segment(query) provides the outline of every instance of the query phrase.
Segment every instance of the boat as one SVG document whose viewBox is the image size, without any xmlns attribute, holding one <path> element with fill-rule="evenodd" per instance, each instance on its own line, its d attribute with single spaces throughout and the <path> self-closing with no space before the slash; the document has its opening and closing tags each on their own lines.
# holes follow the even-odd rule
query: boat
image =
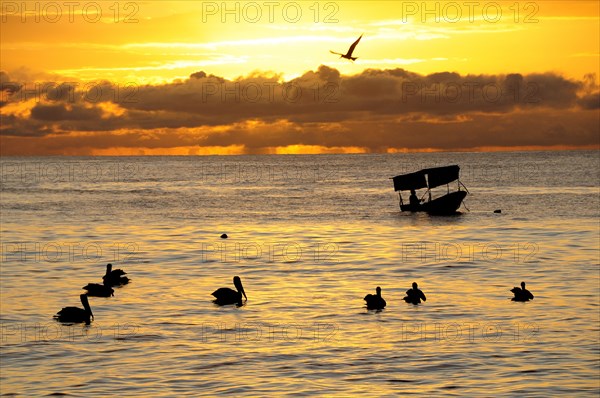
<svg viewBox="0 0 600 398">
<path fill-rule="evenodd" d="M 455 214 L 462 203 L 468 192 L 467 188 L 460 181 L 459 176 L 460 168 L 457 164 L 449 166 L 430 168 L 407 174 L 399 175 L 392 178 L 395 191 L 399 192 L 400 204 L 401 211 L 420 212 L 425 212 L 435 215 L 448 215 Z M 441 196 L 436 198 L 432 198 L 432 189 L 439 187 L 444 185 L 447 185 L 447 192 Z M 402 191 L 411 191 L 411 198 L 408 203 L 404 203 L 402 196 Z M 419 200 L 416 196 L 416 190 L 427 188 Z M 457 180 L 457 190 L 450 192 L 450 184 Z M 428 200 L 423 199 L 428 193 Z"/>
</svg>

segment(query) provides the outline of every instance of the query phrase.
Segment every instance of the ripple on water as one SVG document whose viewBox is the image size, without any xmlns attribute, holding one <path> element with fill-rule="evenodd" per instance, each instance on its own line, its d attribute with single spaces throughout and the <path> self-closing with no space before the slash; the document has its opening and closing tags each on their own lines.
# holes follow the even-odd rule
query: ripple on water
<svg viewBox="0 0 600 398">
<path fill-rule="evenodd" d="M 592 176 L 580 179 L 582 162 L 598 169 L 597 153 L 573 152 L 558 158 L 545 154 L 410 154 L 411 163 L 449 162 L 493 168 L 522 163 L 537 165 L 531 178 L 502 183 L 469 175 L 471 214 L 438 218 L 398 213 L 397 197 L 384 177 L 406 167 L 407 158 L 389 155 L 338 157 L 270 157 L 268 163 L 289 171 L 302 167 L 327 166 L 336 178 L 328 183 L 291 179 L 246 183 L 246 188 L 216 180 L 201 181 L 181 158 L 126 158 L 143 170 L 136 181 L 102 181 L 89 185 L 25 187 L 2 181 L 2 242 L 26 242 L 27 262 L 11 247 L 3 253 L 1 294 L 2 360 L 1 392 L 5 396 L 81 395 L 98 396 L 149 396 L 280 395 L 284 391 L 303 396 L 505 395 L 552 396 L 598 396 L 598 269 L 597 187 L 581 193 L 560 188 L 567 180 L 578 188 L 589 185 Z M 80 305 L 81 285 L 100 281 L 108 261 L 127 271 L 133 281 L 109 298 L 89 298 L 96 319 L 90 326 L 57 324 L 50 317 L 63 306 Z M 242 308 L 214 306 L 210 293 L 220 286 L 231 286 L 232 275 L 241 275 L 249 300 Z M 388 305 L 383 312 L 366 311 L 362 298 L 380 285 Z M 511 303 L 509 289 L 524 280 L 536 298 L 530 303 Z M 414 280 L 427 295 L 427 302 L 414 307 L 401 299 Z M 236 167 L 240 158 L 195 159 L 195 161 Z M 242 160 L 260 166 L 266 158 L 250 156 Z M 69 252 L 77 244 L 90 250 Z M 501 216 L 485 209 L 503 208 Z M 231 237 L 226 241 L 218 238 L 224 231 Z"/>
</svg>

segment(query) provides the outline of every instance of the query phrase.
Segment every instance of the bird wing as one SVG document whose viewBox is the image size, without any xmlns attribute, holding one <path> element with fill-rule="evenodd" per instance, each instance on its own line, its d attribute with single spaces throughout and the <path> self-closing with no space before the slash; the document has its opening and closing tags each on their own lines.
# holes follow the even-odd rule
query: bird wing
<svg viewBox="0 0 600 398">
<path fill-rule="evenodd" d="M 212 293 L 213 296 L 217 298 L 221 297 L 225 297 L 233 294 L 237 294 L 238 292 L 232 289 L 223 287 L 216 290 Z"/>
<path fill-rule="evenodd" d="M 78 309 L 80 308 L 71 306 L 72 307 L 64 307 L 56 314 L 62 314 L 67 313 L 74 310 L 80 310 Z"/>
<path fill-rule="evenodd" d="M 361 33 L 361 35 L 350 47 L 347 54 L 345 55 L 350 56 L 351 56 L 355 48 L 361 39 L 363 35 Z"/>
</svg>

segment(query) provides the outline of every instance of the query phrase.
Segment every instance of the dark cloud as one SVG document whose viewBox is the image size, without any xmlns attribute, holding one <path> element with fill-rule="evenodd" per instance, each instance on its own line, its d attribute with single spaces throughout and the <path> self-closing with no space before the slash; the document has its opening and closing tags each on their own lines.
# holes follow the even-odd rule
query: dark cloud
<svg viewBox="0 0 600 398">
<path fill-rule="evenodd" d="M 281 82 L 280 77 L 257 73 L 231 80 L 201 71 L 191 74 L 189 79 L 160 85 L 118 86 L 106 81 L 83 85 L 75 83 L 43 83 L 38 100 L 28 113 L 7 111 L 8 105 L 19 106 L 32 98 L 23 91 L 30 85 L 23 83 L 13 84 L 6 73 L 0 74 L 1 82 L 11 84 L 11 89 L 3 91 L 2 137 L 37 137 L 60 134 L 65 145 L 70 131 L 95 132 L 78 140 L 87 147 L 174 147 L 194 145 L 207 146 L 243 145 L 251 152 L 260 153 L 264 148 L 291 145 L 316 145 L 332 147 L 355 146 L 377 151 L 387 148 L 429 148 L 452 149 L 487 146 L 592 145 L 597 143 L 599 95 L 590 76 L 579 82 L 553 73 L 494 75 L 463 75 L 447 72 L 423 75 L 400 69 L 368 69 L 357 75 L 345 76 L 333 68 L 321 66 L 315 71 L 310 71 L 290 81 Z"/>
<path fill-rule="evenodd" d="M 94 107 L 87 108 L 79 105 L 67 106 L 63 104 L 49 105 L 36 104 L 36 106 L 31 109 L 31 118 L 44 121 L 58 121 L 81 120 L 92 123 L 101 118 L 102 112 L 99 108 L 92 108 Z"/>
<path fill-rule="evenodd" d="M 22 86 L 23 85 L 16 82 L 12 82 L 8 74 L 4 71 L 0 71 L 0 108 L 8 103 L 8 97 L 13 96 L 17 92 L 21 90 Z"/>
<path fill-rule="evenodd" d="M 206 77 L 207 76 L 205 72 L 203 71 L 199 71 L 201 72 L 196 72 L 190 75 L 190 78 L 196 78 L 201 79 Z"/>
<path fill-rule="evenodd" d="M 585 95 L 578 99 L 578 103 L 583 109 L 592 110 L 596 109 L 600 109 L 600 92 L 596 92 L 598 93 L 594 93 Z"/>
</svg>

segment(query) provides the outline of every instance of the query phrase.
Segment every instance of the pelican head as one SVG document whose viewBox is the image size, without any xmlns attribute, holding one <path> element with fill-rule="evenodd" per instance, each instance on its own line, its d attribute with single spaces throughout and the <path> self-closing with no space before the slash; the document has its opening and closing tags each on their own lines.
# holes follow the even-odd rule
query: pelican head
<svg viewBox="0 0 600 398">
<path fill-rule="evenodd" d="M 521 287 L 524 291 L 525 289 L 525 285 L 526 285 L 524 281 L 522 281 L 521 283 Z"/>
<path fill-rule="evenodd" d="M 412 288 L 415 289 L 417 289 L 418 288 L 418 284 L 415 282 L 412 283 Z"/>
<path fill-rule="evenodd" d="M 378 285 L 378 287 L 376 287 L 376 292 L 377 296 L 381 297 L 381 289 Z"/>
<path fill-rule="evenodd" d="M 108 263 L 106 269 L 106 273 L 107 275 L 111 273 L 112 269 L 112 264 L 110 263 Z"/>
<path fill-rule="evenodd" d="M 246 295 L 239 276 L 235 276 L 233 279 L 234 286 L 236 287 L 237 291 L 243 295 L 246 300 L 247 300 L 247 296 Z"/>
<path fill-rule="evenodd" d="M 89 304 L 87 295 L 85 294 L 81 294 L 80 297 L 80 299 L 86 312 L 89 314 L 92 319 L 94 319 L 94 317 L 91 308 Z"/>
</svg>

